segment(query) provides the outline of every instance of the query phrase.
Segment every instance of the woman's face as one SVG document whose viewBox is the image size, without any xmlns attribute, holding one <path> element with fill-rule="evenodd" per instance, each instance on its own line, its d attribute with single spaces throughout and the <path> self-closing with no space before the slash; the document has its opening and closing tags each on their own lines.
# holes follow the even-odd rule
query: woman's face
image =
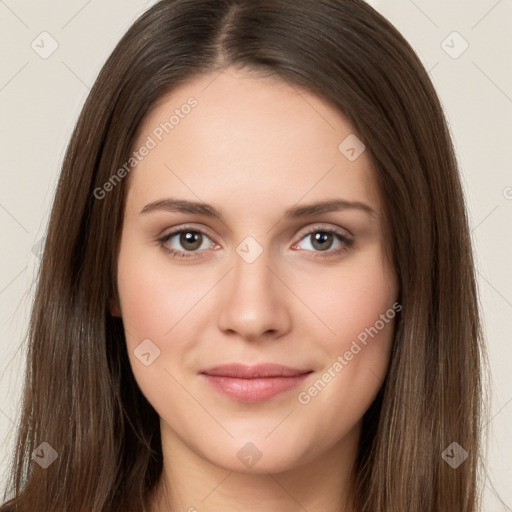
<svg viewBox="0 0 512 512">
<path fill-rule="evenodd" d="M 230 70 L 196 80 L 175 90 L 145 118 L 134 148 L 138 163 L 130 173 L 118 266 L 119 310 L 124 323 L 129 358 L 139 387 L 161 418 L 162 442 L 171 450 L 235 471 L 274 472 L 293 468 L 327 454 L 340 454 L 355 449 L 363 415 L 373 401 L 386 374 L 392 344 L 398 287 L 395 273 L 385 266 L 380 203 L 369 156 L 346 119 L 318 98 L 276 80 Z"/>
</svg>

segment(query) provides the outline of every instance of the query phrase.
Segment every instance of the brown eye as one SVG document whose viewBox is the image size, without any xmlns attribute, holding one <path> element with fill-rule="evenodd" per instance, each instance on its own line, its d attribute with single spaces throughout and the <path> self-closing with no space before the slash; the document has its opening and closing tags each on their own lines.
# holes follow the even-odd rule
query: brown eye
<svg viewBox="0 0 512 512">
<path fill-rule="evenodd" d="M 163 248 L 177 256 L 181 256 L 185 257 L 193 254 L 186 254 L 189 253 L 199 253 L 206 249 L 213 248 L 215 244 L 206 234 L 199 230 L 193 229 L 188 229 L 184 228 L 173 232 L 166 235 L 162 238 L 159 241 Z"/>
<path fill-rule="evenodd" d="M 340 255 L 351 248 L 353 244 L 354 240 L 340 231 L 332 229 L 322 229 L 316 228 L 304 234 L 299 242 L 292 247 L 294 249 L 301 249 L 305 254 L 309 253 L 308 256 L 317 257 L 327 257 Z"/>
<path fill-rule="evenodd" d="M 203 237 L 201 233 L 193 231 L 183 231 L 180 235 L 179 240 L 180 244 L 184 249 L 192 251 L 197 250 L 201 246 Z"/>
<path fill-rule="evenodd" d="M 312 246 L 316 249 L 320 251 L 328 250 L 333 245 L 334 237 L 332 233 L 325 232 L 319 231 L 311 234 Z"/>
</svg>

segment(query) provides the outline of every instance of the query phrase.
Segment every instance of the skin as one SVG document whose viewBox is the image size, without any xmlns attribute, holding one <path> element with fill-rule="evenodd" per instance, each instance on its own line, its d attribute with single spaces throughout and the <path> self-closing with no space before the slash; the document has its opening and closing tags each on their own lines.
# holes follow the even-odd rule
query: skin
<svg viewBox="0 0 512 512">
<path fill-rule="evenodd" d="M 346 352 L 359 334 L 378 320 L 395 302 L 399 293 L 396 274 L 384 264 L 380 198 L 367 151 L 351 162 L 338 149 L 338 144 L 355 131 L 345 117 L 318 97 L 275 79 L 229 68 L 219 75 L 204 76 L 174 90 L 144 120 L 134 147 L 139 148 L 155 128 L 193 95 L 199 103 L 129 174 L 125 213 L 118 262 L 118 286 L 120 302 L 113 313 L 123 317 L 128 351 L 137 384 L 160 416 L 164 462 L 163 477 L 150 505 L 150 511 L 294 511 L 298 510 L 349 511 L 350 473 L 356 457 L 362 417 L 374 399 L 388 370 L 394 325 L 391 319 L 308 404 L 299 403 L 298 394 L 309 388 Z M 201 369 L 229 362 L 252 364 L 270 362 L 313 371 L 299 387 L 258 403 L 242 403 L 217 392 L 198 373 Z M 283 217 L 287 208 L 335 198 L 364 202 L 375 212 L 374 216 L 354 208 L 291 219 Z M 223 220 L 197 214 L 162 210 L 140 213 L 147 204 L 169 197 L 211 204 L 221 212 Z M 181 226 L 206 232 L 195 252 L 178 235 L 161 244 L 158 239 Z M 320 250 L 309 231 L 317 233 L 330 228 L 352 238 L 354 244 L 337 255 L 335 250 L 346 245 L 335 237 Z M 250 264 L 235 249 L 250 234 L 264 251 Z M 146 367 L 133 352 L 147 338 L 160 350 L 160 356 Z M 236 455 L 250 441 L 263 456 L 253 467 L 246 467 Z M 172 258 L 166 246 L 193 256 L 187 259 Z"/>
</svg>

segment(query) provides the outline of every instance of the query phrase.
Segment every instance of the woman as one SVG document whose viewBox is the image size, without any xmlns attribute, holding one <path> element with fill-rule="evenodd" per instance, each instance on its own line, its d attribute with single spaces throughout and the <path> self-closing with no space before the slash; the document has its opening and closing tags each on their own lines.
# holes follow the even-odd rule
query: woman
<svg viewBox="0 0 512 512">
<path fill-rule="evenodd" d="M 354 512 L 414 510 L 476 512 L 479 508 L 481 393 L 483 351 L 469 231 L 456 161 L 443 113 L 431 83 L 417 56 L 395 28 L 362 1 L 162 0 L 134 23 L 105 64 L 83 109 L 66 154 L 51 216 L 31 323 L 24 407 L 6 510 L 111 511 L 240 510 L 320 510 Z"/>
</svg>

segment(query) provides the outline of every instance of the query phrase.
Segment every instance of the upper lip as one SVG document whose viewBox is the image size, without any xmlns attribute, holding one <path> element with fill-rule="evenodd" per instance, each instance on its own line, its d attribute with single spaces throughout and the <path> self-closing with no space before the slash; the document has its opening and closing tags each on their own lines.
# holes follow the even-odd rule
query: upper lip
<svg viewBox="0 0 512 512">
<path fill-rule="evenodd" d="M 312 370 L 302 370 L 277 364 L 267 363 L 251 366 L 238 363 L 233 363 L 215 366 L 201 371 L 199 373 L 211 376 L 219 376 L 237 378 L 244 378 L 248 379 L 252 378 L 279 377 L 292 377 L 308 373 Z"/>
</svg>

